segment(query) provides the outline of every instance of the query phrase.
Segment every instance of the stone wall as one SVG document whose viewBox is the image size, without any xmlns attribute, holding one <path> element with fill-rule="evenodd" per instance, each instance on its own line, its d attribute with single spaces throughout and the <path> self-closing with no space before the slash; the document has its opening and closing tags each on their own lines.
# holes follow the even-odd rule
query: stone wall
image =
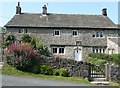
<svg viewBox="0 0 120 88">
<path fill-rule="evenodd" d="M 55 57 L 56 58 L 48 57 L 43 56 L 41 59 L 42 64 L 43 63 L 46 63 L 52 66 L 56 69 L 64 68 L 67 69 L 67 70 L 69 74 L 69 76 L 80 77 L 88 78 L 89 76 L 88 71 L 89 73 L 89 63 L 83 62 L 78 62 L 73 60 L 61 58 Z"/>
<path fill-rule="evenodd" d="M 120 66 L 115 65 L 111 65 L 110 68 L 110 73 L 111 77 L 110 80 L 112 81 L 119 82 L 120 84 Z"/>
</svg>

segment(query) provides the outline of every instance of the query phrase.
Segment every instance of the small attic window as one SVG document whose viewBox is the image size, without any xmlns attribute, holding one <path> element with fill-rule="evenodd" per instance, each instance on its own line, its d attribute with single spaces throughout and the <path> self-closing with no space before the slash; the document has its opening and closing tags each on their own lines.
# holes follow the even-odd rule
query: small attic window
<svg viewBox="0 0 120 88">
<path fill-rule="evenodd" d="M 60 30 L 54 30 L 54 36 L 60 36 Z"/>
<path fill-rule="evenodd" d="M 24 29 L 19 29 L 19 34 L 23 34 L 24 33 Z"/>
<path fill-rule="evenodd" d="M 78 35 L 78 31 L 77 30 L 73 30 L 72 33 L 73 36 L 77 36 Z"/>
<path fill-rule="evenodd" d="M 29 33 L 28 32 L 28 30 L 26 29 L 19 29 L 19 34 Z"/>
</svg>

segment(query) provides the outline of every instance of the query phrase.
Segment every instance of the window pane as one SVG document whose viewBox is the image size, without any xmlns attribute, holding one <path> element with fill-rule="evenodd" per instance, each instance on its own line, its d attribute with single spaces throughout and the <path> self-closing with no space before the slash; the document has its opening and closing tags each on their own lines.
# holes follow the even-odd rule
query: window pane
<svg viewBox="0 0 120 88">
<path fill-rule="evenodd" d="M 57 48 L 53 48 L 53 53 L 57 53 Z"/>
<path fill-rule="evenodd" d="M 96 53 L 98 53 L 98 49 L 96 47 Z"/>
<path fill-rule="evenodd" d="M 99 50 L 99 53 L 101 53 L 101 47 Z"/>
<path fill-rule="evenodd" d="M 95 37 L 95 32 L 94 33 L 93 31 L 92 36 Z"/>
<path fill-rule="evenodd" d="M 64 53 L 64 48 L 59 48 L 59 53 Z"/>
<path fill-rule="evenodd" d="M 60 35 L 59 31 L 55 31 L 55 35 Z"/>
<path fill-rule="evenodd" d="M 19 29 L 19 33 L 21 33 L 21 29 Z"/>
<path fill-rule="evenodd" d="M 99 37 L 99 32 L 96 32 L 96 37 Z"/>
<path fill-rule="evenodd" d="M 103 49 L 103 53 L 105 53 L 105 49 Z"/>
<path fill-rule="evenodd" d="M 95 49 L 93 47 L 93 53 L 95 53 Z"/>
<path fill-rule="evenodd" d="M 27 33 L 27 29 L 26 28 L 25 33 Z"/>
<path fill-rule="evenodd" d="M 72 35 L 75 36 L 77 35 L 77 31 L 73 31 Z"/>
<path fill-rule="evenodd" d="M 101 31 L 100 33 L 100 37 L 103 37 L 103 33 Z"/>
</svg>

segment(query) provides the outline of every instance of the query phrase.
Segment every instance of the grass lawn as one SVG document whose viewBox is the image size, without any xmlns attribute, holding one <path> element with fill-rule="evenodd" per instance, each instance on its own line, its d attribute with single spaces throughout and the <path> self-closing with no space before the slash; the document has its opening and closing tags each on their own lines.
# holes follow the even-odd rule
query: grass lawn
<svg viewBox="0 0 120 88">
<path fill-rule="evenodd" d="M 4 65 L 2 69 L 2 74 L 9 75 L 19 76 L 26 77 L 39 78 L 47 79 L 60 80 L 70 81 L 75 82 L 81 82 L 82 83 L 89 84 L 91 83 L 87 80 L 79 77 L 80 78 L 76 77 L 68 77 L 54 76 L 46 75 L 40 74 L 36 74 L 25 72 L 20 71 L 8 65 Z"/>
</svg>

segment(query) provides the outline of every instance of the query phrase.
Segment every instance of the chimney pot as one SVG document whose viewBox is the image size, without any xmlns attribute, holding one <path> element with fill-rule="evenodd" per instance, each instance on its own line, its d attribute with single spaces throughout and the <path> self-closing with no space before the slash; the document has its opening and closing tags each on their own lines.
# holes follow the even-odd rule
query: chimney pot
<svg viewBox="0 0 120 88">
<path fill-rule="evenodd" d="M 102 14 L 103 16 L 107 16 L 107 8 L 103 8 L 102 10 Z"/>
<path fill-rule="evenodd" d="M 41 13 L 46 14 L 47 14 L 47 8 L 45 4 L 42 8 L 43 8 L 43 12 Z"/>
<path fill-rule="evenodd" d="M 21 11 L 20 2 L 18 2 L 18 6 L 16 6 L 16 14 L 21 14 Z"/>
</svg>

